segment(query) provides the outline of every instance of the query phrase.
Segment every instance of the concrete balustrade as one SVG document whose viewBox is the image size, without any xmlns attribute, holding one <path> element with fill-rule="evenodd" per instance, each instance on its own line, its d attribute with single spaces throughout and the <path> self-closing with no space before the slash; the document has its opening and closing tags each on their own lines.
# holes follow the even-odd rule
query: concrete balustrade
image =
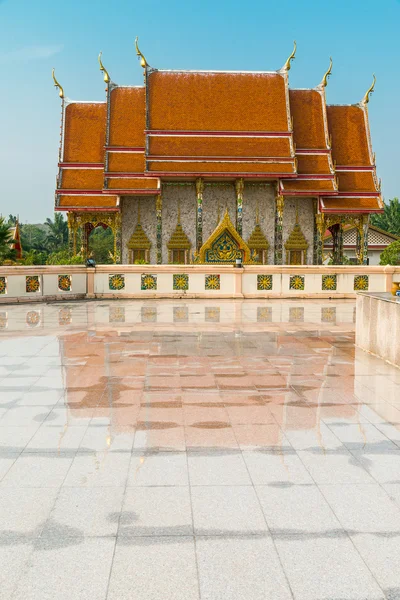
<svg viewBox="0 0 400 600">
<path fill-rule="evenodd" d="M 101 265 L 94 268 L 68 266 L 0 267 L 0 303 L 64 300 L 88 298 L 172 298 L 176 297 L 203 298 L 355 298 L 357 291 L 380 292 L 390 292 L 393 282 L 400 282 L 400 267 L 362 266 L 258 266 L 254 265 L 237 268 L 233 266 L 189 265 Z"/>
</svg>

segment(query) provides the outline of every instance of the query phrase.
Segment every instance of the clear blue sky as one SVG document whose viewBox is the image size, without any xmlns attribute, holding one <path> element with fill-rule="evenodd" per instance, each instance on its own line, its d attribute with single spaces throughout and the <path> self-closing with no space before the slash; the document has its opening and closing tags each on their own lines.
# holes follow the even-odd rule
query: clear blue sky
<svg viewBox="0 0 400 600">
<path fill-rule="evenodd" d="M 138 34 L 141 48 L 151 66 L 170 69 L 269 70 L 281 68 L 292 48 L 293 40 L 297 39 L 298 51 L 290 73 L 290 87 L 313 87 L 319 83 L 332 55 L 334 66 L 327 90 L 328 103 L 354 103 L 360 101 L 371 82 L 373 72 L 377 77 L 376 89 L 369 104 L 373 148 L 377 156 L 378 176 L 382 177 L 385 199 L 400 195 L 400 128 L 398 114 L 400 93 L 398 32 L 400 20 L 400 0 L 336 0 L 332 2 L 312 0 L 247 0 L 147 0 L 142 2 L 130 0 L 70 0 L 62 2 L 53 0 L 0 0 L 0 177 L 0 214 L 19 213 L 22 222 L 39 222 L 52 215 L 59 143 L 60 103 L 51 79 L 51 68 L 55 66 L 57 76 L 68 97 L 75 100 L 103 100 L 104 86 L 97 62 L 98 51 L 103 50 L 103 62 L 116 84 L 142 84 L 142 72 L 134 52 L 134 38 Z"/>
</svg>

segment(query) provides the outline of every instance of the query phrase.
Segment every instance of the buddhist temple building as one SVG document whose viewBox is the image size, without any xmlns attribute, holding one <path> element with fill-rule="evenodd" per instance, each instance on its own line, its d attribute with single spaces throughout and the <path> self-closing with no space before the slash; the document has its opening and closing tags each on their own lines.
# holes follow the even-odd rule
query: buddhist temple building
<svg viewBox="0 0 400 600">
<path fill-rule="evenodd" d="M 343 262 L 343 228 L 350 225 L 355 228 L 357 259 L 361 265 L 368 261 L 368 231 L 370 214 L 384 211 L 371 143 L 368 116 L 368 102 L 376 80 L 359 103 L 350 105 L 326 105 L 326 87 L 332 68 L 332 60 L 320 84 L 312 89 L 289 89 L 289 73 L 295 49 L 280 70 L 267 72 L 199 71 L 161 70 L 150 66 L 136 43 L 136 49 L 144 75 L 144 86 L 122 86 L 115 84 L 98 56 L 106 87 L 105 102 L 75 102 L 66 98 L 63 89 L 53 75 L 62 102 L 61 131 L 55 210 L 68 212 L 71 252 L 87 256 L 89 233 L 98 225 L 111 227 L 114 234 L 114 262 L 163 264 L 174 263 L 234 263 L 240 257 L 244 263 L 281 264 L 324 264 L 323 242 L 327 231 L 331 234 L 333 263 Z"/>
</svg>

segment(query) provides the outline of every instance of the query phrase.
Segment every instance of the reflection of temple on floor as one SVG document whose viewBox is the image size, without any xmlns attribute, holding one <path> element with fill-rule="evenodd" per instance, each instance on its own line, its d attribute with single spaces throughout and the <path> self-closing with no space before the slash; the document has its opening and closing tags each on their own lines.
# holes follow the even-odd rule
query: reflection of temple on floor
<svg viewBox="0 0 400 600">
<path fill-rule="evenodd" d="M 106 88 L 106 102 L 70 102 L 55 79 L 62 101 L 62 132 L 55 209 L 67 212 L 72 253 L 88 254 L 88 237 L 97 226 L 111 227 L 114 237 L 113 262 L 165 264 L 208 263 L 235 263 L 236 259 L 264 264 L 321 264 L 328 259 L 323 244 L 328 231 L 332 237 L 331 263 L 343 263 L 343 226 L 350 225 L 357 229 L 356 255 L 358 263 L 366 265 L 368 258 L 368 230 L 370 214 L 382 211 L 383 205 L 371 145 L 367 105 L 373 84 L 360 102 L 352 105 L 326 105 L 326 85 L 332 69 L 331 63 L 320 84 L 311 89 L 288 89 L 292 54 L 282 68 L 271 72 L 168 71 L 152 68 L 143 59 L 145 86 L 120 86 L 114 83 L 101 62 Z"/>
</svg>

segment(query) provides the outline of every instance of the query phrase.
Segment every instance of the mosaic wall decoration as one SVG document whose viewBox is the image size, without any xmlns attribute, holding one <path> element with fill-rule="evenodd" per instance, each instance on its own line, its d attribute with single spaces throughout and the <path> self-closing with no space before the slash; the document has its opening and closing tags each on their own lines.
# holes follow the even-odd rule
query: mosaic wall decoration
<svg viewBox="0 0 400 600">
<path fill-rule="evenodd" d="M 125 287 L 125 276 L 122 274 L 115 274 L 113 275 L 109 275 L 109 289 L 114 291 L 118 291 L 124 289 Z"/>
<path fill-rule="evenodd" d="M 58 316 L 59 324 L 60 326 L 67 325 L 71 324 L 72 320 L 72 310 L 69 308 L 63 308 L 59 310 Z"/>
<path fill-rule="evenodd" d="M 71 291 L 72 279 L 70 275 L 64 275 L 66 274 L 62 275 L 58 275 L 58 289 L 61 291 L 67 292 Z"/>
<path fill-rule="evenodd" d="M 209 275 L 205 276 L 205 289 L 208 290 L 220 290 L 220 276 L 219 274 L 217 275 Z"/>
<path fill-rule="evenodd" d="M 26 293 L 35 293 L 40 291 L 40 283 L 39 276 L 35 275 L 36 276 L 26 276 Z"/>
<path fill-rule="evenodd" d="M 141 310 L 141 321 L 144 322 L 156 322 L 157 320 L 157 309 L 154 307 L 142 307 Z"/>
<path fill-rule="evenodd" d="M 322 275 L 322 290 L 327 291 L 336 291 L 337 287 L 337 275 L 335 274 L 333 275 Z"/>
<path fill-rule="evenodd" d="M 304 320 L 304 307 L 290 307 L 289 310 L 289 321 L 292 322 L 303 322 Z"/>
<path fill-rule="evenodd" d="M 188 274 L 174 274 L 173 277 L 173 290 L 178 291 L 187 291 L 189 286 L 189 278 Z"/>
<path fill-rule="evenodd" d="M 262 290 L 272 290 L 272 275 L 268 275 L 261 274 L 257 275 L 257 290 L 261 291 Z"/>
<path fill-rule="evenodd" d="M 33 327 L 31 328 L 38 326 L 40 323 L 40 312 L 38 311 L 28 311 L 26 315 L 26 323 L 28 327 Z"/>
<path fill-rule="evenodd" d="M 294 276 L 290 276 L 289 289 L 294 290 L 304 290 L 305 288 L 305 276 L 295 275 Z"/>
<path fill-rule="evenodd" d="M 354 290 L 357 291 L 367 291 L 369 286 L 369 276 L 367 275 L 357 275 L 359 276 L 354 276 Z"/>
<path fill-rule="evenodd" d="M 125 322 L 125 307 L 110 307 L 109 310 L 109 322 L 112 323 L 118 323 Z"/>
<path fill-rule="evenodd" d="M 0 295 L 2 294 L 6 294 L 7 288 L 7 284 L 6 277 L 2 277 L 4 276 L 0 277 Z"/>
<path fill-rule="evenodd" d="M 7 312 L 0 312 L 0 329 L 5 329 L 7 326 Z"/>
<path fill-rule="evenodd" d="M 272 322 L 272 307 L 257 307 L 257 322 Z"/>
<path fill-rule="evenodd" d="M 141 277 L 141 290 L 157 290 L 157 275 L 146 274 L 142 274 Z"/>
<path fill-rule="evenodd" d="M 220 308 L 218 307 L 206 307 L 205 310 L 205 321 L 208 322 L 219 322 L 220 320 Z"/>
<path fill-rule="evenodd" d="M 188 322 L 189 318 L 188 307 L 181 307 L 177 306 L 179 307 L 173 307 L 173 321 L 176 322 Z"/>
<path fill-rule="evenodd" d="M 335 323 L 336 321 L 336 307 L 322 307 L 321 310 L 321 322 L 330 323 Z"/>
</svg>

